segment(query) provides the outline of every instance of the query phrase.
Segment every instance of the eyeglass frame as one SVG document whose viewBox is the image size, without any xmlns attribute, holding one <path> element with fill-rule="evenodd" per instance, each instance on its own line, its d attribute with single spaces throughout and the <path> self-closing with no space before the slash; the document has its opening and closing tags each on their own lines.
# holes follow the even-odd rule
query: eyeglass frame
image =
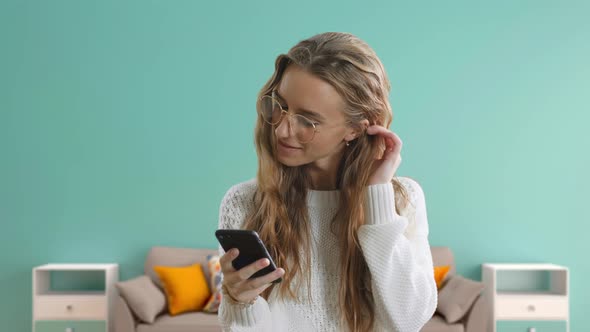
<svg viewBox="0 0 590 332">
<path fill-rule="evenodd" d="M 296 134 L 295 137 L 300 144 L 306 144 L 311 142 L 315 137 L 316 133 L 320 132 L 316 126 L 318 123 L 300 114 L 295 114 L 289 111 L 285 110 L 279 101 L 275 94 L 276 90 L 272 90 L 270 95 L 265 95 L 260 98 L 261 102 L 265 98 L 269 98 L 279 106 L 281 110 L 281 114 L 278 121 L 276 123 L 272 123 L 266 120 L 263 114 L 261 114 L 262 119 L 267 123 L 273 126 L 280 124 L 283 119 L 285 113 L 290 117 L 297 116 L 301 117 L 313 125 L 313 132 L 312 137 L 310 140 L 303 142 L 299 141 Z M 290 131 L 292 129 L 292 125 L 290 119 L 287 119 Z"/>
</svg>

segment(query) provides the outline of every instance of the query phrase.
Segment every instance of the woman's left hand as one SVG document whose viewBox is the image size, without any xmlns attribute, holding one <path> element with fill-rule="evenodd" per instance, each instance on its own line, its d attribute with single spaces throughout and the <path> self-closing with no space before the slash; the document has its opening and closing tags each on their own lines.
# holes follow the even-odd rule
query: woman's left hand
<svg viewBox="0 0 590 332">
<path fill-rule="evenodd" d="M 381 158 L 375 161 L 373 172 L 369 179 L 369 185 L 375 184 L 390 183 L 401 162 L 401 155 L 402 141 L 397 135 L 385 127 L 378 125 L 374 125 L 367 128 L 367 134 L 372 135 L 380 135 L 384 140 L 386 147 Z"/>
</svg>

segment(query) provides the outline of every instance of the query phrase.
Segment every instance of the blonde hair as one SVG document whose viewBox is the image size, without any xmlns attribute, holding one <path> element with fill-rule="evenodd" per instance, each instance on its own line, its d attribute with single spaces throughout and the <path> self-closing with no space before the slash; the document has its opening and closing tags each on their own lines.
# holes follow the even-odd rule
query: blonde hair
<svg viewBox="0 0 590 332">
<path fill-rule="evenodd" d="M 320 78 L 334 87 L 347 104 L 343 111 L 348 126 L 358 129 L 360 120 L 367 119 L 371 125 L 377 124 L 388 128 L 392 120 L 392 110 L 388 99 L 390 84 L 382 64 L 373 50 L 363 41 L 349 33 L 326 32 L 301 41 L 284 54 L 279 55 L 275 62 L 275 72 L 259 92 L 257 105 L 258 117 L 255 130 L 255 144 L 258 157 L 257 187 L 254 197 L 254 210 L 247 216 L 244 228 L 257 231 L 278 266 L 286 269 L 282 283 L 268 287 L 262 295 L 267 298 L 274 287 L 278 287 L 278 296 L 299 300 L 295 292 L 306 280 L 309 300 L 311 274 L 310 241 L 311 237 L 306 202 L 310 181 L 305 165 L 297 167 L 287 167 L 276 160 L 276 140 L 272 126 L 263 121 L 261 97 L 270 94 L 272 90 L 277 88 L 287 67 L 293 64 Z M 364 202 L 370 175 L 376 156 L 382 156 L 385 146 L 381 138 L 372 135 L 362 134 L 346 148 L 337 173 L 337 186 L 340 191 L 340 208 L 331 223 L 332 230 L 339 240 L 341 279 L 339 294 L 342 323 L 348 325 L 351 331 L 371 331 L 374 323 L 375 310 L 370 273 L 358 240 L 357 231 L 365 222 Z M 392 182 L 396 193 L 396 210 L 402 209 L 408 202 L 407 193 L 399 181 L 394 178 Z"/>
</svg>

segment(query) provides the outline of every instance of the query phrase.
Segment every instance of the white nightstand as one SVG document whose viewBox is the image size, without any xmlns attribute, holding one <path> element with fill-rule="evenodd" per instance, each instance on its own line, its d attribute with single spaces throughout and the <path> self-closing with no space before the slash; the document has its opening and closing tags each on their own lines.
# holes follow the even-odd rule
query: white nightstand
<svg viewBox="0 0 590 332">
<path fill-rule="evenodd" d="M 482 265 L 482 280 L 485 284 L 484 297 L 491 311 L 488 332 L 569 332 L 569 273 L 567 267 L 551 264 L 497 264 L 487 263 Z"/>
<path fill-rule="evenodd" d="M 47 264 L 33 268 L 32 277 L 33 332 L 107 332 L 112 331 L 112 322 L 114 303 L 117 293 L 115 285 L 119 278 L 118 264 Z M 63 277 L 72 276 L 76 277 L 83 276 L 100 281 L 99 289 L 90 290 L 84 289 L 84 280 L 77 280 L 78 285 L 69 288 L 56 290 L 53 286 L 52 276 L 58 273 Z"/>
</svg>

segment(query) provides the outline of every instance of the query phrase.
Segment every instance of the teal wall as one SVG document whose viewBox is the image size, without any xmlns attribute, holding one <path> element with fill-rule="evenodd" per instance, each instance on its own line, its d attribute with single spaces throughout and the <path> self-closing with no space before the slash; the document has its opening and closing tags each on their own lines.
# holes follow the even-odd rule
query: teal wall
<svg viewBox="0 0 590 332">
<path fill-rule="evenodd" d="M 392 83 L 393 129 L 404 140 L 403 161 L 398 174 L 414 177 L 421 183 L 426 194 L 432 245 L 449 245 L 455 252 L 460 273 L 479 280 L 482 262 L 552 262 L 570 267 L 572 332 L 590 329 L 584 316 L 590 287 L 584 277 L 589 275 L 590 219 L 587 204 L 590 193 L 590 135 L 582 133 L 590 122 L 589 102 L 590 82 L 590 3 L 557 1 L 438 2 L 411 5 L 401 1 L 312 1 L 281 2 L 273 1 L 5 1 L 0 1 L 0 269 L 0 320 L 3 331 L 30 331 L 32 267 L 49 262 L 119 262 L 122 280 L 140 275 L 147 250 L 154 245 L 214 247 L 220 198 L 231 185 L 254 177 L 257 165 L 253 139 L 256 93 L 273 72 L 274 58 L 300 40 L 322 31 L 351 31 L 369 43 L 383 60 Z"/>
</svg>

